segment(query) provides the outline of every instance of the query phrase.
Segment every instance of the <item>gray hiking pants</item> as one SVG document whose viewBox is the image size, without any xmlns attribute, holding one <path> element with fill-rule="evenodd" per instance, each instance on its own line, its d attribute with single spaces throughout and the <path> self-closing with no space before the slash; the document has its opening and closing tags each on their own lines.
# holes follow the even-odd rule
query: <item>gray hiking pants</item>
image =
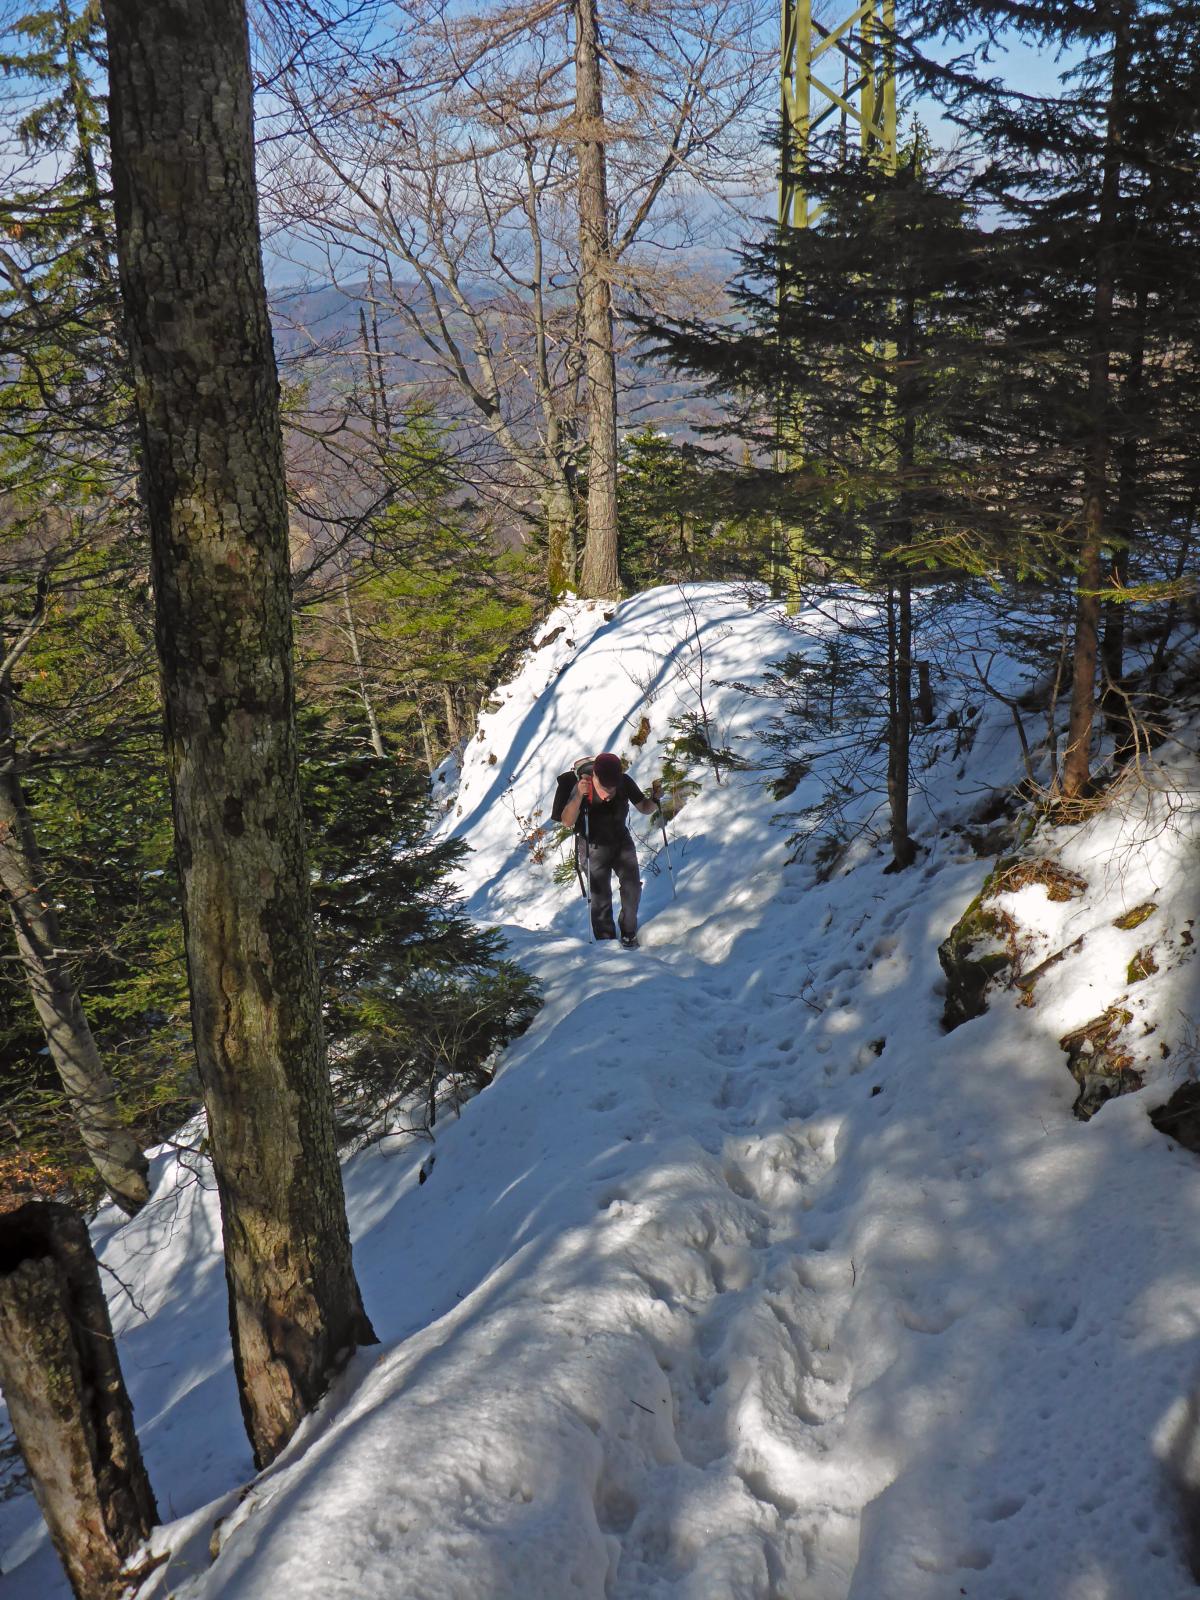
<svg viewBox="0 0 1200 1600">
<path fill-rule="evenodd" d="M 588 870 L 592 932 L 597 940 L 613 939 L 617 936 L 613 916 L 611 875 L 615 871 L 619 880 L 621 907 L 619 922 L 622 936 L 631 937 L 636 934 L 641 887 L 636 849 L 632 837 L 626 832 L 623 839 L 613 844 L 591 844 L 590 851 L 585 855 L 586 845 L 582 836 L 576 839 L 577 858 L 582 872 Z"/>
</svg>

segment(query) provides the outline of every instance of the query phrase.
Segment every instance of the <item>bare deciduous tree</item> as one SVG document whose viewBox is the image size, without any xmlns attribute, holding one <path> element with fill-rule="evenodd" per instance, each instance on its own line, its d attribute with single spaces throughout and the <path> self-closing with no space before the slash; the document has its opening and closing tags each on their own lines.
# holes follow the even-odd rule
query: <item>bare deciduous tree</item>
<svg viewBox="0 0 1200 1600">
<path fill-rule="evenodd" d="M 298 33 L 281 0 L 264 0 L 263 53 L 272 102 L 287 107 L 262 163 L 271 214 L 306 253 L 323 252 L 322 273 L 357 297 L 370 275 L 393 372 L 424 385 L 480 442 L 479 475 L 528 518 L 546 527 L 551 592 L 578 581 L 583 539 L 599 523 L 586 585 L 614 592 L 616 418 L 613 313 L 633 301 L 661 303 L 682 288 L 677 252 L 718 229 L 764 171 L 761 138 L 772 48 L 761 25 L 771 10 L 760 0 L 685 0 L 667 9 L 629 0 L 598 12 L 591 0 L 524 0 L 471 13 L 431 0 L 395 7 L 391 15 L 406 44 L 403 71 L 377 30 L 367 39 L 330 17 L 319 44 Z M 585 521 L 580 486 L 586 470 L 589 489 Z"/>
</svg>

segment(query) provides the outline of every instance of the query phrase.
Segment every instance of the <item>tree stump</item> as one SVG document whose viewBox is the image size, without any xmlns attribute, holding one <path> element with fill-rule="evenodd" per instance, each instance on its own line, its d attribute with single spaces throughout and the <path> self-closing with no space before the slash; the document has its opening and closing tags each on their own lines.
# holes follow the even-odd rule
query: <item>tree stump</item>
<svg viewBox="0 0 1200 1600">
<path fill-rule="evenodd" d="M 65 1205 L 32 1200 L 0 1213 L 0 1384 L 37 1499 L 75 1595 L 81 1600 L 111 1600 L 122 1590 L 121 1569 L 157 1522 L 157 1512 L 137 1441 L 97 1265 L 85 1223 Z"/>
</svg>

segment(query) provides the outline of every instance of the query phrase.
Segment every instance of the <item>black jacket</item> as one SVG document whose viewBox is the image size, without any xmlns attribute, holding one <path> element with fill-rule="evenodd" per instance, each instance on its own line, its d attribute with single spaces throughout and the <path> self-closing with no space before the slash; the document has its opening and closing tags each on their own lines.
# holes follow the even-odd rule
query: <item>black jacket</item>
<svg viewBox="0 0 1200 1600">
<path fill-rule="evenodd" d="M 584 833 L 584 813 L 587 812 L 587 835 L 590 841 L 597 844 L 618 844 L 628 836 L 627 820 L 630 802 L 643 802 L 646 797 L 628 773 L 623 773 L 613 798 L 604 802 L 594 800 L 581 805 L 574 831 L 578 834 Z M 563 812 L 574 791 L 577 781 L 574 770 L 559 775 L 551 816 L 552 821 L 561 821 Z"/>
</svg>

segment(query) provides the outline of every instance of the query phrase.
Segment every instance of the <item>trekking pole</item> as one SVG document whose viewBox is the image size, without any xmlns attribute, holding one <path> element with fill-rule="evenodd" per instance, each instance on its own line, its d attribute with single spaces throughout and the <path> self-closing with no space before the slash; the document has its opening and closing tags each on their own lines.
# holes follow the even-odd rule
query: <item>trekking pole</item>
<svg viewBox="0 0 1200 1600">
<path fill-rule="evenodd" d="M 670 854 L 669 845 L 666 829 L 666 821 L 660 807 L 658 814 L 663 837 L 669 876 L 671 881 L 673 898 L 677 898 L 677 892 L 673 872 L 673 867 Z"/>
<path fill-rule="evenodd" d="M 585 849 L 585 898 L 587 903 L 590 940 L 595 943 L 595 934 L 591 916 L 590 852 L 589 806 L 585 800 L 582 807 L 583 823 L 583 834 Z"/>
<path fill-rule="evenodd" d="M 572 853 L 577 882 L 580 888 L 581 895 L 585 900 L 589 900 L 589 886 L 579 859 L 578 843 L 581 835 L 573 837 L 572 846 Z"/>
</svg>

